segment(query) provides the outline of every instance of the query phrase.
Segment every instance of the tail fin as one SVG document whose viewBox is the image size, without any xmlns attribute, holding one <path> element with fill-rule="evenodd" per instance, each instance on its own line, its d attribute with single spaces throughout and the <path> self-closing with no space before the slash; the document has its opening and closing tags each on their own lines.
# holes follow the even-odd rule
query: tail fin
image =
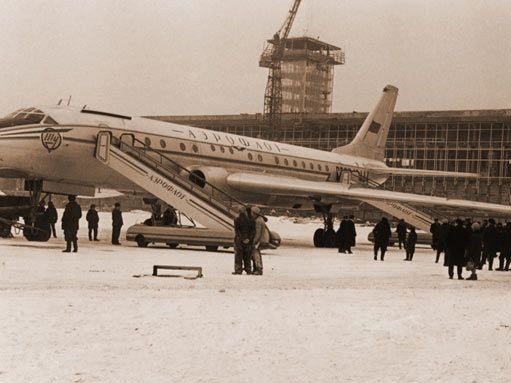
<svg viewBox="0 0 511 383">
<path fill-rule="evenodd" d="M 349 154 L 383 161 L 384 157 L 385 146 L 392 117 L 398 94 L 398 88 L 388 84 L 383 90 L 383 93 L 376 107 L 367 117 L 352 142 L 342 147 L 335 148 L 333 152 L 341 154 Z"/>
</svg>

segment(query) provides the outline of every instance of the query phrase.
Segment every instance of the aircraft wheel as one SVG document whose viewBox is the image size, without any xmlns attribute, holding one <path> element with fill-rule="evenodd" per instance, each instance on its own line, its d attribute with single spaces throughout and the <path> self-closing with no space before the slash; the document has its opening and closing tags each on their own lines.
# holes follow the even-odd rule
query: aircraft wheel
<svg viewBox="0 0 511 383">
<path fill-rule="evenodd" d="M 137 242 L 138 247 L 142 247 L 144 248 L 148 246 L 148 242 L 145 239 L 143 235 L 139 235 L 135 238 L 136 244 Z"/>
<path fill-rule="evenodd" d="M 46 231 L 33 230 L 29 228 L 24 228 L 23 233 L 24 237 L 29 241 L 40 242 L 46 242 L 49 240 L 50 236 L 50 232 L 45 230 Z"/>
<path fill-rule="evenodd" d="M 337 246 L 335 244 L 336 240 L 336 234 L 334 230 L 332 229 L 326 229 L 328 230 L 324 231 L 323 237 L 324 247 L 333 248 Z"/>
<path fill-rule="evenodd" d="M 165 244 L 170 248 L 173 249 L 177 248 L 179 244 L 177 243 L 169 243 Z"/>
<path fill-rule="evenodd" d="M 218 246 L 215 246 L 211 245 L 209 246 L 205 246 L 206 250 L 206 251 L 215 252 L 218 250 Z"/>
<path fill-rule="evenodd" d="M 314 246 L 320 248 L 320 247 L 324 247 L 325 243 L 324 242 L 324 238 L 325 230 L 321 228 L 320 228 L 316 230 L 314 234 L 313 239 Z"/>
</svg>

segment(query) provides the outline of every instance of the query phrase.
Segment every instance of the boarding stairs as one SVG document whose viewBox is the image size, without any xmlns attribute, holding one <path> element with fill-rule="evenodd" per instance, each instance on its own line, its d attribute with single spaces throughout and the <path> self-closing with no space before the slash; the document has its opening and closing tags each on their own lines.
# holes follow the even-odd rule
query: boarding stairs
<svg viewBox="0 0 511 383">
<path fill-rule="evenodd" d="M 385 200 L 378 200 L 365 200 L 365 202 L 388 214 L 389 214 L 399 219 L 403 219 L 406 223 L 429 233 L 430 227 L 434 220 L 431 210 L 422 209 L 420 210 L 405 203 Z M 385 190 L 385 187 L 377 182 L 363 175 L 354 172 L 353 175 L 359 182 L 377 189 L 381 189 Z"/>
<path fill-rule="evenodd" d="M 196 175 L 167 156 L 152 148 L 143 142 L 134 138 L 129 142 L 119 139 L 107 131 L 98 132 L 95 155 L 98 160 L 136 184 L 143 189 L 186 215 L 191 217 L 202 225 L 210 229 L 233 232 L 233 221 L 237 214 L 236 209 L 244 204 L 231 196 L 202 179 L 198 183 L 193 181 Z"/>
</svg>

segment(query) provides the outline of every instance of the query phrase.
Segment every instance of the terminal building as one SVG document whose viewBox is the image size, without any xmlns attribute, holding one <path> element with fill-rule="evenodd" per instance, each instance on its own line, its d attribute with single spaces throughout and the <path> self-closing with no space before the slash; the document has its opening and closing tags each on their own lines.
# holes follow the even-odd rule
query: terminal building
<svg viewBox="0 0 511 383">
<path fill-rule="evenodd" d="M 467 199 L 504 204 L 511 204 L 511 108 L 501 110 L 465 110 L 409 112 L 395 112 L 387 143 L 386 154 L 386 161 L 389 166 L 422 169 L 479 173 L 481 178 L 474 180 L 459 178 L 443 178 L 391 176 L 382 187 L 392 190 Z M 350 142 L 368 113 L 283 113 L 281 130 L 274 135 L 275 140 L 291 144 L 329 151 Z M 262 114 L 242 114 L 238 115 L 166 116 L 152 116 L 151 118 L 170 122 L 254 137 L 263 136 L 265 127 L 265 120 Z M 356 208 L 369 212 L 375 209 L 364 205 Z M 450 212 L 453 216 L 457 212 Z"/>
</svg>

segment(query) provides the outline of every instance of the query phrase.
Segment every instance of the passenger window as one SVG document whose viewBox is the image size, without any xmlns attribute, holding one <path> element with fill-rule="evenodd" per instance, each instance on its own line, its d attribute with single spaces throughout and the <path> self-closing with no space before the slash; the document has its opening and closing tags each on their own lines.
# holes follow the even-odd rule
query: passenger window
<svg viewBox="0 0 511 383">
<path fill-rule="evenodd" d="M 249 160 L 253 160 L 253 157 L 252 153 L 248 153 L 248 158 Z"/>
<path fill-rule="evenodd" d="M 293 166 L 295 167 L 299 166 L 298 165 L 296 160 L 293 160 Z"/>
<path fill-rule="evenodd" d="M 263 158 L 261 154 L 258 154 L 258 160 L 259 162 L 263 162 Z"/>
<path fill-rule="evenodd" d="M 329 166 L 327 165 L 325 165 L 325 169 L 328 173 L 329 169 Z"/>
<path fill-rule="evenodd" d="M 287 158 L 284 158 L 284 165 L 287 166 L 289 165 L 289 162 Z"/>
<path fill-rule="evenodd" d="M 186 145 L 184 143 L 180 143 L 180 149 L 183 151 L 187 150 L 186 149 Z"/>
<path fill-rule="evenodd" d="M 216 150 L 216 149 L 215 145 L 211 144 L 210 147 L 212 152 L 215 152 Z"/>
<path fill-rule="evenodd" d="M 302 163 L 301 162 L 303 168 L 305 169 L 306 168 L 306 164 L 303 160 Z"/>
<path fill-rule="evenodd" d="M 318 170 L 321 171 L 322 169 L 322 168 L 321 164 L 318 164 Z"/>
<path fill-rule="evenodd" d="M 160 141 L 160 145 L 162 148 L 166 148 L 166 143 L 162 138 Z"/>
<path fill-rule="evenodd" d="M 151 141 L 149 137 L 145 137 L 145 138 L 144 140 L 146 145 L 149 146 L 151 145 Z"/>
<path fill-rule="evenodd" d="M 279 162 L 279 158 L 277 157 L 273 158 L 275 159 L 275 162 L 278 166 Z"/>
<path fill-rule="evenodd" d="M 229 150 L 230 154 L 234 154 L 234 151 L 232 147 L 229 147 Z"/>
<path fill-rule="evenodd" d="M 314 168 L 314 164 L 311 162 L 309 165 L 310 169 L 313 170 Z"/>
<path fill-rule="evenodd" d="M 220 149 L 221 153 L 225 153 L 225 148 L 222 146 L 220 146 Z"/>
<path fill-rule="evenodd" d="M 198 153 L 198 148 L 196 144 L 193 144 L 192 147 L 192 149 L 194 153 Z"/>
</svg>

